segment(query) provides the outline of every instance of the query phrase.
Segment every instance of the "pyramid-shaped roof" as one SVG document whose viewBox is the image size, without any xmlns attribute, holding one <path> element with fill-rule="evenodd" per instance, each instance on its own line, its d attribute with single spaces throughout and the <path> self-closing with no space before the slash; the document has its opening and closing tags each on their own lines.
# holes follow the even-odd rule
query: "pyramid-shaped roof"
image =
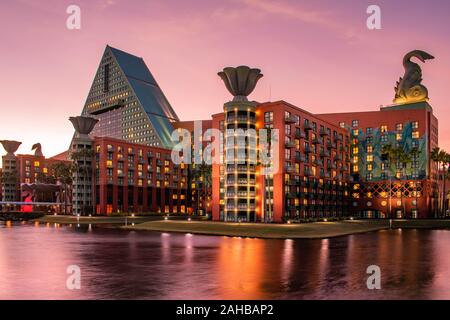
<svg viewBox="0 0 450 320">
<path fill-rule="evenodd" d="M 125 83 L 127 95 L 125 99 L 132 101 L 134 106 L 138 105 L 141 109 L 139 109 L 138 116 L 145 114 L 145 120 L 144 127 L 148 124 L 152 130 L 152 134 L 158 137 L 159 146 L 167 148 L 171 148 L 173 144 L 171 140 L 171 134 L 173 130 L 172 121 L 179 121 L 178 117 L 142 58 L 136 56 L 112 47 L 107 46 L 86 102 L 83 114 L 89 114 L 100 119 L 98 127 L 105 127 L 107 123 L 101 123 L 101 114 L 118 108 L 119 107 L 126 108 L 130 106 L 126 101 L 121 105 L 113 101 L 116 96 L 117 92 L 108 90 L 99 93 L 99 82 L 103 87 L 105 82 L 111 82 L 112 75 L 105 78 L 105 74 L 104 69 L 105 65 L 110 65 L 113 71 L 117 66 L 120 71 L 113 74 L 121 73 L 117 81 L 121 86 Z M 125 120 L 121 118 L 114 125 L 123 127 L 114 134 L 108 135 L 105 130 L 94 130 L 93 135 L 108 136 L 125 140 L 132 142 L 137 142 L 124 136 L 117 133 L 127 131 Z M 140 135 L 145 137 L 148 131 L 146 131 Z M 115 85 L 115 88 L 120 85 Z"/>
</svg>

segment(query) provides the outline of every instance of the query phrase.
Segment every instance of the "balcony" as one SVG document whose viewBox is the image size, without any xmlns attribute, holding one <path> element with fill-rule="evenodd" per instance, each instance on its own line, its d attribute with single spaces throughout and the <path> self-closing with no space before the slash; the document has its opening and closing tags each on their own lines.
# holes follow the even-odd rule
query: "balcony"
<svg viewBox="0 0 450 320">
<path fill-rule="evenodd" d="M 312 124 L 308 122 L 308 124 L 307 122 L 304 126 L 304 130 L 308 131 L 313 129 Z"/>
<path fill-rule="evenodd" d="M 286 198 L 290 199 L 294 199 L 295 198 L 295 194 L 293 192 L 290 192 L 286 193 Z"/>
<path fill-rule="evenodd" d="M 310 169 L 305 169 L 304 172 L 304 176 L 312 176 L 312 170 Z"/>
<path fill-rule="evenodd" d="M 322 143 L 321 139 L 317 138 L 313 139 L 312 142 L 314 144 L 318 144 L 316 145 L 321 144 L 322 144 Z"/>
<path fill-rule="evenodd" d="M 306 138 L 306 134 L 305 133 L 300 131 L 296 131 L 295 134 L 295 138 L 298 139 L 304 139 Z"/>
<path fill-rule="evenodd" d="M 316 159 L 313 163 L 314 165 L 319 166 L 323 166 L 323 161 L 319 159 Z"/>
<path fill-rule="evenodd" d="M 304 151 L 307 155 L 307 153 L 311 153 L 312 151 L 310 147 L 305 147 Z"/>
<path fill-rule="evenodd" d="M 295 116 L 291 115 L 287 116 L 285 116 L 285 123 L 288 124 L 296 123 L 297 119 Z"/>
<path fill-rule="evenodd" d="M 296 155 L 295 157 L 295 161 L 300 162 L 304 162 L 306 161 L 305 156 L 301 155 Z"/>
<path fill-rule="evenodd" d="M 290 165 L 286 165 L 288 166 L 285 166 L 285 171 L 289 173 L 294 173 L 295 171 L 295 167 Z"/>
<path fill-rule="evenodd" d="M 323 172 L 320 174 L 320 178 L 324 179 L 329 178 L 330 178 L 330 174 L 327 172 Z"/>
<path fill-rule="evenodd" d="M 337 135 L 334 136 L 334 141 L 339 142 L 337 141 L 341 142 L 343 139 L 341 136 Z"/>
<path fill-rule="evenodd" d="M 342 157 L 340 155 L 336 155 L 333 159 L 335 161 L 342 161 Z"/>
<path fill-rule="evenodd" d="M 329 134 L 327 130 L 325 129 L 321 129 L 319 134 L 321 135 L 319 136 L 328 136 Z"/>
<path fill-rule="evenodd" d="M 330 153 L 327 151 L 321 151 L 320 154 L 321 157 L 330 157 Z"/>
<path fill-rule="evenodd" d="M 292 148 L 293 148 L 295 147 L 295 143 L 291 141 L 286 141 L 285 143 L 285 147 L 289 149 Z"/>
<path fill-rule="evenodd" d="M 341 172 L 345 172 L 348 171 L 348 167 L 345 165 L 343 166 L 341 166 L 340 170 Z"/>
<path fill-rule="evenodd" d="M 327 148 L 330 149 L 335 149 L 337 148 L 337 144 L 335 143 L 328 142 L 327 144 Z"/>
</svg>

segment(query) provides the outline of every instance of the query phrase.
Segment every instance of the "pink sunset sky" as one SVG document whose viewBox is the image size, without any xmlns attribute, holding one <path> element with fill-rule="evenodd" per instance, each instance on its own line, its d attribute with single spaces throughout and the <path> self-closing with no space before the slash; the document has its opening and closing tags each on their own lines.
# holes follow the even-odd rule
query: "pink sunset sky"
<svg viewBox="0 0 450 320">
<path fill-rule="evenodd" d="M 18 153 L 31 153 L 31 145 L 40 141 L 45 155 L 51 156 L 68 148 L 73 131 L 67 117 L 80 114 L 103 51 L 107 44 L 143 57 L 174 108 L 182 120 L 209 119 L 211 114 L 219 112 L 230 96 L 217 74 L 223 67 L 245 64 L 262 69 L 264 76 L 251 98 L 258 101 L 284 100 L 315 113 L 374 110 L 393 101 L 395 83 L 403 73 L 401 61 L 405 53 L 414 49 L 422 49 L 437 57 L 423 65 L 424 85 L 428 87 L 432 105 L 440 123 L 440 143 L 442 148 L 450 149 L 450 118 L 448 101 L 450 96 L 450 45 L 448 36 L 450 28 L 450 1 L 316 0 L 245 0 L 153 1 L 107 0 L 103 1 L 18 0 L 0 2 L 0 83 L 1 93 L 0 138 L 23 141 Z M 382 29 L 370 31 L 366 28 L 367 8 L 371 3 L 381 6 Z M 81 7 L 81 30 L 66 29 L 67 8 L 71 3 Z"/>
</svg>

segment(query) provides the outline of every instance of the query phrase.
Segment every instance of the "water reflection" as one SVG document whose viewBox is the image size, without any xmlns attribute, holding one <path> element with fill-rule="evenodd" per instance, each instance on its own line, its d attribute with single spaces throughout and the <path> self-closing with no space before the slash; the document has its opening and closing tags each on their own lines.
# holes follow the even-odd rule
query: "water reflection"
<svg viewBox="0 0 450 320">
<path fill-rule="evenodd" d="M 213 237 L 185 234 L 131 232 L 95 226 L 78 227 L 77 225 L 63 226 L 56 224 L 5 224 L 0 225 L 0 299 L 175 299 L 414 299 L 450 299 L 450 257 L 447 253 L 450 242 L 450 231 L 402 230 L 385 231 L 324 240 L 267 240 L 227 237 Z M 382 272 L 382 290 L 371 291 L 366 288 L 366 268 L 371 265 L 379 265 Z M 70 265 L 80 265 L 82 275 L 81 290 L 73 291 L 66 289 L 66 268 Z"/>
</svg>

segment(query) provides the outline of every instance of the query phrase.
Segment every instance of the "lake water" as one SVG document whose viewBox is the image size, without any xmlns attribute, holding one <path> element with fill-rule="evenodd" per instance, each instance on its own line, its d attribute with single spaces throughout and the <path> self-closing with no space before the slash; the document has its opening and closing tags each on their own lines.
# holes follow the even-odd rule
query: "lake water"
<svg viewBox="0 0 450 320">
<path fill-rule="evenodd" d="M 0 229 L 0 299 L 450 299 L 450 230 L 391 230 L 323 240 L 268 240 L 214 236 L 127 231 L 100 227 L 89 227 L 63 226 L 52 224 L 25 224 L 9 225 L 1 224 Z M 70 290 L 66 288 L 67 268 L 71 265 L 78 265 L 81 271 L 81 290 Z M 378 265 L 381 269 L 381 290 L 368 290 L 366 268 L 371 265 Z"/>
</svg>

